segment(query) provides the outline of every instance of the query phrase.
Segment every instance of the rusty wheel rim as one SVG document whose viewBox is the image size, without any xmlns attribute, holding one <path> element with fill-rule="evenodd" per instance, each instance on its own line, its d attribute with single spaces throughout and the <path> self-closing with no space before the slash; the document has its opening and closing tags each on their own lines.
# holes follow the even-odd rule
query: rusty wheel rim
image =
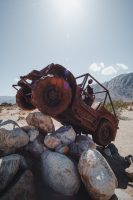
<svg viewBox="0 0 133 200">
<path fill-rule="evenodd" d="M 98 127 L 97 126 L 97 130 L 93 137 L 95 142 L 99 145 L 102 146 L 106 146 L 111 143 L 111 142 L 113 139 L 113 129 L 111 123 L 109 121 L 105 120 L 106 121 L 101 121 Z"/>
<path fill-rule="evenodd" d="M 51 116 L 56 116 L 61 113 L 67 109 L 71 102 L 72 96 L 71 89 L 69 85 L 63 78 L 57 77 L 51 77 L 47 76 L 47 77 L 36 82 L 36 83 L 33 88 L 32 93 L 32 101 L 33 105 L 37 107 L 40 111 Z"/>
</svg>

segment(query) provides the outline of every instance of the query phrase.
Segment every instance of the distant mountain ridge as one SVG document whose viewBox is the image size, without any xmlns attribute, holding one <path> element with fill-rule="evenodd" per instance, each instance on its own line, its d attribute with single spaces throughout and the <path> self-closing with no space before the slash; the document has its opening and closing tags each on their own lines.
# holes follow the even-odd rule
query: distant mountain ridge
<svg viewBox="0 0 133 200">
<path fill-rule="evenodd" d="M 8 103 L 15 104 L 16 103 L 16 99 L 15 96 L 0 96 L 0 104 L 4 103 Z"/>
<path fill-rule="evenodd" d="M 113 100 L 118 100 L 129 101 L 133 101 L 133 73 L 130 73 L 126 74 L 122 74 L 114 78 L 107 82 L 104 82 L 103 85 L 108 89 Z M 94 87 L 94 91 L 101 91 L 101 87 L 100 89 L 99 85 L 95 85 Z M 104 96 L 100 94 L 96 96 L 99 98 L 97 99 L 102 99 L 103 97 L 101 96 Z"/>
</svg>

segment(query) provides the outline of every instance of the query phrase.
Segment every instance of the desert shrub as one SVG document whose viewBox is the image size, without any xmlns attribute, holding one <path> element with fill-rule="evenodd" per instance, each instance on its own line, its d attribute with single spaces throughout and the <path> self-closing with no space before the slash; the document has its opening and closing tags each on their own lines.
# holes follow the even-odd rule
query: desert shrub
<svg viewBox="0 0 133 200">
<path fill-rule="evenodd" d="M 120 118 L 121 116 L 121 114 L 123 110 L 128 108 L 128 103 L 120 100 L 118 101 L 113 101 L 114 108 L 116 112 L 117 117 Z M 106 108 L 109 112 L 113 113 L 113 110 L 110 102 L 108 102 L 108 104 L 107 102 L 105 106 Z"/>
<path fill-rule="evenodd" d="M 127 103 L 128 105 L 128 111 L 133 111 L 133 102 L 129 102 Z"/>
<path fill-rule="evenodd" d="M 128 110 L 131 111 L 133 111 L 133 107 L 131 105 Z"/>
<path fill-rule="evenodd" d="M 0 114 L 2 111 L 2 107 L 0 107 Z"/>
<path fill-rule="evenodd" d="M 1 103 L 1 106 L 8 107 L 8 106 L 12 106 L 12 104 L 10 103 L 5 102 Z"/>
</svg>

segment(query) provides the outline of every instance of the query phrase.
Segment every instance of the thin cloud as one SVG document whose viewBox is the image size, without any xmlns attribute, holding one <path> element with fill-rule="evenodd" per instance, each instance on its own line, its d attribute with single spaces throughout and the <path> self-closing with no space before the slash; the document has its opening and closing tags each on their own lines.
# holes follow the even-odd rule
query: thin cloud
<svg viewBox="0 0 133 200">
<path fill-rule="evenodd" d="M 94 63 L 92 63 L 89 68 L 91 71 L 96 72 L 100 72 L 104 65 L 104 63 L 98 63 L 100 64 Z M 102 64 L 102 65 L 101 66 L 101 64 Z"/>
<path fill-rule="evenodd" d="M 105 76 L 113 75 L 117 74 L 117 70 L 112 66 L 109 66 L 105 68 L 101 71 L 102 76 L 103 75 L 107 75 Z"/>
<path fill-rule="evenodd" d="M 116 66 L 123 69 L 124 70 L 128 70 L 128 66 L 124 64 L 116 64 Z"/>
<path fill-rule="evenodd" d="M 100 75 L 109 76 L 114 76 L 114 75 L 122 73 L 126 73 L 128 69 L 128 66 L 124 64 L 119 64 L 119 63 L 114 65 L 108 66 L 104 66 L 106 65 L 102 62 L 100 63 L 93 63 L 89 66 L 89 70 L 92 72 L 99 73 Z"/>
</svg>

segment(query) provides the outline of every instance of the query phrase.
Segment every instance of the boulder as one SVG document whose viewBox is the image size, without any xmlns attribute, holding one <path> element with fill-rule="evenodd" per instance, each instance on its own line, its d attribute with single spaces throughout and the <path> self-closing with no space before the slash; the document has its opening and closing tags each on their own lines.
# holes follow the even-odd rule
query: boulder
<svg viewBox="0 0 133 200">
<path fill-rule="evenodd" d="M 101 153 L 94 149 L 95 150 L 92 150 L 84 151 L 81 156 L 78 165 L 78 169 L 82 180 L 87 190 L 91 197 L 95 200 L 109 200 L 114 193 L 115 193 L 115 189 L 117 186 L 118 185 L 117 180 L 112 170 L 105 159 L 101 154 Z"/>
<path fill-rule="evenodd" d="M 51 135 L 47 135 L 44 140 L 44 143 L 46 147 L 50 149 L 54 149 L 61 144 L 61 140 Z"/>
<path fill-rule="evenodd" d="M 75 142 L 71 143 L 69 146 L 70 150 L 70 154 L 74 156 L 80 157 L 83 151 L 87 151 L 89 149 L 96 149 L 96 146 L 92 139 L 88 136 L 83 136 L 83 135 L 81 136 L 77 136 Z"/>
<path fill-rule="evenodd" d="M 80 185 L 80 179 L 76 168 L 74 164 L 69 158 L 64 155 L 60 154 L 56 152 L 47 151 L 43 153 L 41 157 L 42 168 L 42 172 L 43 178 L 45 182 L 49 186 L 54 190 L 65 195 L 73 195 L 77 193 L 79 189 Z"/>
<path fill-rule="evenodd" d="M 40 158 L 41 154 L 48 149 L 40 142 L 38 138 L 32 142 L 29 143 L 25 148 L 25 150 L 31 153 L 34 157 L 39 158 Z"/>
<path fill-rule="evenodd" d="M 26 118 L 26 120 L 28 124 L 28 125 L 33 126 L 37 129 L 38 129 L 42 132 L 46 133 L 53 132 L 55 130 L 53 122 L 51 118 L 51 117 L 48 116 L 43 114 L 40 112 L 33 112 L 35 113 L 30 113 Z"/>
<path fill-rule="evenodd" d="M 27 167 L 26 163 L 23 157 L 19 155 L 15 154 L 14 154 L 0 158 L 0 191 L 1 191 L 7 187 L 8 185 L 12 180 L 20 168 L 27 168 Z"/>
<path fill-rule="evenodd" d="M 3 157 L 8 155 L 15 154 L 16 150 L 15 148 L 9 148 L 11 149 L 7 149 L 3 151 L 4 150 L 0 150 L 0 157 Z"/>
<path fill-rule="evenodd" d="M 35 200 L 34 188 L 33 177 L 32 172 L 28 170 L 26 170 L 21 176 L 19 180 L 13 185 L 12 185 L 10 189 L 9 187 L 8 193 L 7 191 L 2 197 L 0 197 L 1 200 L 32 200 L 30 199 Z"/>
<path fill-rule="evenodd" d="M 63 154 L 68 154 L 69 152 L 69 147 L 66 145 L 60 144 L 62 145 L 56 146 L 58 147 L 54 150 L 57 152 Z"/>
<path fill-rule="evenodd" d="M 39 131 L 37 130 L 33 127 L 34 128 L 29 129 L 27 133 L 30 139 L 30 142 L 33 142 L 39 135 Z"/>
<path fill-rule="evenodd" d="M 52 135 L 57 138 L 60 139 L 63 144 L 68 145 L 75 141 L 76 135 L 76 134 L 73 128 L 71 127 L 73 126 L 63 126 L 61 127 L 55 131 Z"/>
<path fill-rule="evenodd" d="M 0 131 L 0 150 L 3 151 L 7 151 L 11 149 L 17 149 L 26 145 L 27 145 L 30 139 L 28 135 L 20 128 L 16 128 L 12 130 L 7 130 L 3 128 L 1 128 Z"/>
</svg>

